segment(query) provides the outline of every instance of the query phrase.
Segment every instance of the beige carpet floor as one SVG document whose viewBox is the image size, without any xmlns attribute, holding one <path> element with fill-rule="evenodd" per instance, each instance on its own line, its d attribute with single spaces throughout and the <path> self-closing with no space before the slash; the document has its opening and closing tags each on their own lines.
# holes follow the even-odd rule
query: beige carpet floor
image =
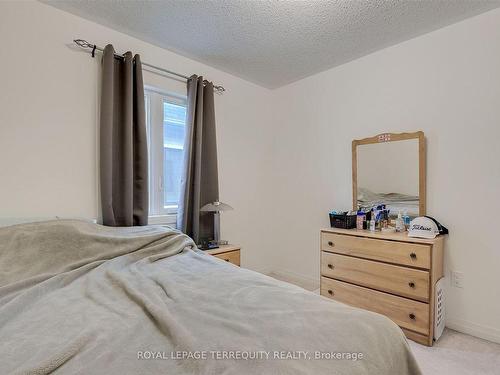
<svg viewBox="0 0 500 375">
<path fill-rule="evenodd" d="M 446 329 L 440 339 L 435 343 L 433 347 L 427 347 L 411 341 L 408 341 L 424 375 L 500 375 L 500 344 L 494 343 L 448 329 Z"/>
<path fill-rule="evenodd" d="M 427 347 L 409 340 L 410 345 L 424 375 L 500 375 L 500 344 L 494 343 L 455 331 L 446 328 L 443 334 L 433 347 Z M 311 290 L 319 294 L 319 290 L 303 282 L 298 282 L 292 278 L 271 273 L 269 276 L 303 287 L 304 289 Z"/>
</svg>

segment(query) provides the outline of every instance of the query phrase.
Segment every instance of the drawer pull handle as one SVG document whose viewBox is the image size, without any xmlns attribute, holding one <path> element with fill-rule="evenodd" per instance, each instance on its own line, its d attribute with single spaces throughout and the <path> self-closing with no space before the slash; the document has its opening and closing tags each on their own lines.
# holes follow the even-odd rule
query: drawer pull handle
<svg viewBox="0 0 500 375">
<path fill-rule="evenodd" d="M 410 255 L 411 259 L 416 260 L 417 258 L 417 257 L 416 253 L 412 252 Z"/>
<path fill-rule="evenodd" d="M 413 282 L 409 282 L 408 284 L 410 288 L 415 288 L 415 283 Z"/>
<path fill-rule="evenodd" d="M 332 241 L 328 241 L 328 245 L 331 247 L 334 247 L 334 243 Z"/>
<path fill-rule="evenodd" d="M 329 289 L 328 291 L 328 295 L 329 294 L 333 296 L 334 294 L 333 290 Z"/>
<path fill-rule="evenodd" d="M 227 259 L 223 259 L 227 262 L 231 261 L 228 259 Z"/>
<path fill-rule="evenodd" d="M 409 317 L 411 320 L 416 320 L 416 318 L 415 314 L 411 313 L 410 312 Z"/>
<path fill-rule="evenodd" d="M 328 268 L 332 269 L 335 267 L 331 264 L 328 264 Z"/>
</svg>

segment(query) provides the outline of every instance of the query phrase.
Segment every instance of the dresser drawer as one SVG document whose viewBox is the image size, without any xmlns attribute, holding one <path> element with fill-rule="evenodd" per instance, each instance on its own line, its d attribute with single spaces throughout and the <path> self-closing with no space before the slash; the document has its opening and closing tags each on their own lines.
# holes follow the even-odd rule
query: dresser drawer
<svg viewBox="0 0 500 375">
<path fill-rule="evenodd" d="M 326 296 L 343 303 L 353 306 L 372 311 L 386 316 L 402 327 L 425 335 L 429 335 L 429 305 L 424 303 L 415 301 L 362 287 L 323 277 L 321 279 L 321 295 Z"/>
<path fill-rule="evenodd" d="M 429 301 L 429 272 L 362 259 L 321 251 L 321 275 L 359 285 L 423 301 Z"/>
<path fill-rule="evenodd" d="M 427 245 L 375 239 L 330 233 L 321 232 L 321 249 L 325 251 L 348 255 L 363 258 L 427 269 L 430 269 L 431 261 L 431 246 Z"/>
<path fill-rule="evenodd" d="M 240 267 L 240 252 L 241 251 L 237 250 L 233 251 L 222 253 L 212 255 L 218 258 L 219 258 L 236 265 Z"/>
</svg>

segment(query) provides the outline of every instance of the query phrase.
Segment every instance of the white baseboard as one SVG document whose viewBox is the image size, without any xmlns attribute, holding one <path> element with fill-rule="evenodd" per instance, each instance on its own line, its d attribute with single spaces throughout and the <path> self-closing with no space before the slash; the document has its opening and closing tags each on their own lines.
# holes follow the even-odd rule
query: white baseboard
<svg viewBox="0 0 500 375">
<path fill-rule="evenodd" d="M 242 267 L 246 268 L 253 271 L 267 275 L 268 275 L 272 272 L 271 268 L 267 267 L 256 267 L 250 266 L 252 267 L 247 267 L 243 265 Z"/>
<path fill-rule="evenodd" d="M 290 271 L 280 270 L 279 271 L 273 270 L 266 274 L 270 275 L 268 276 L 273 276 L 278 279 L 289 282 L 296 285 L 300 286 L 305 289 L 312 291 L 318 289 L 320 285 L 319 280 L 313 277 L 303 275 L 295 273 Z"/>
<path fill-rule="evenodd" d="M 500 329 L 481 325 L 467 321 L 457 318 L 446 316 L 446 327 L 462 333 L 468 334 L 472 336 L 484 339 L 493 342 L 500 343 Z"/>
</svg>

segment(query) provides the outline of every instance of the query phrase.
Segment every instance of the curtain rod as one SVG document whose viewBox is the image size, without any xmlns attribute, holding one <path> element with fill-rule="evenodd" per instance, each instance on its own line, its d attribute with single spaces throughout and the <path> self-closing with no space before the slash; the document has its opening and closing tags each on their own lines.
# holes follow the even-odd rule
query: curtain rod
<svg viewBox="0 0 500 375">
<path fill-rule="evenodd" d="M 104 49 L 88 42 L 82 39 L 74 39 L 73 42 L 83 49 L 90 49 L 93 58 L 95 55 L 95 51 L 98 51 L 102 53 Z M 144 66 L 172 75 L 179 77 L 187 81 L 190 77 L 185 75 L 168 70 L 151 64 L 145 62 L 141 62 Z M 222 93 L 226 91 L 222 85 L 214 85 L 214 90 L 219 93 Z M 123 55 L 115 54 L 116 57 L 123 58 Z"/>
</svg>

